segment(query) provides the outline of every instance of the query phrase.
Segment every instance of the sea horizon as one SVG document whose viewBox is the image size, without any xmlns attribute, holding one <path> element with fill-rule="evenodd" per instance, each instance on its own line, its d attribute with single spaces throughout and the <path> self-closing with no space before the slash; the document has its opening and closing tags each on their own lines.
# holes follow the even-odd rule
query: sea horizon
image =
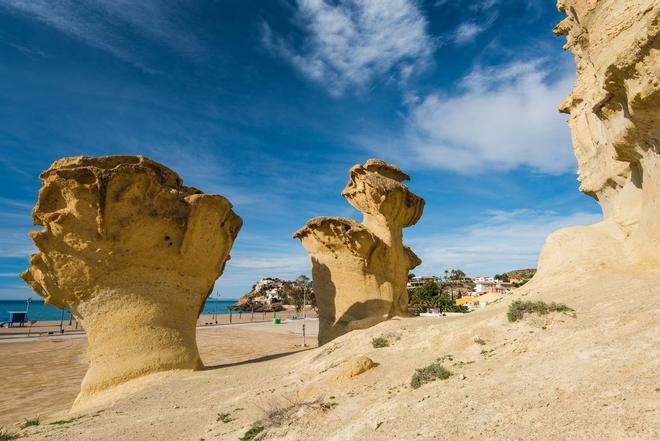
<svg viewBox="0 0 660 441">
<path fill-rule="evenodd" d="M 31 300 L 28 312 L 28 319 L 32 319 L 40 321 L 46 321 L 61 320 L 63 317 L 68 320 L 69 314 L 68 309 L 59 309 L 54 306 L 45 304 L 42 298 Z M 0 299 L 0 323 L 9 319 L 9 311 L 26 311 L 27 299 L 18 299 L 14 300 L 8 299 Z M 234 299 L 214 299 L 208 298 L 205 304 L 202 314 L 207 315 L 216 313 L 219 314 L 227 314 L 226 307 L 233 305 L 238 300 Z"/>
</svg>

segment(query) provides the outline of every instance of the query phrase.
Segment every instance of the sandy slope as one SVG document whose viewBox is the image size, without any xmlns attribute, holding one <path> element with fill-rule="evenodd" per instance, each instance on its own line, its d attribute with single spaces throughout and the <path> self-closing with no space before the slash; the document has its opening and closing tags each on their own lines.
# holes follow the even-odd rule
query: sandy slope
<svg viewBox="0 0 660 441">
<path fill-rule="evenodd" d="M 321 348 L 259 362 L 231 365 L 201 372 L 161 374 L 129 383 L 116 391 L 111 400 L 73 416 L 79 419 L 63 425 L 44 425 L 24 431 L 32 439 L 67 440 L 193 440 L 238 439 L 254 421 L 261 420 L 266 427 L 266 439 L 303 440 L 396 440 L 465 439 L 529 440 L 655 440 L 660 438 L 660 274 L 635 277 L 599 274 L 588 280 L 566 281 L 524 288 L 497 304 L 460 318 L 391 320 L 368 330 L 352 332 Z M 577 318 L 561 314 L 525 318 L 522 322 L 510 323 L 506 320 L 507 305 L 515 298 L 565 302 L 576 310 Z M 414 370 L 439 359 L 454 374 L 447 380 L 433 382 L 413 391 L 408 385 Z M 380 365 L 354 379 L 338 379 L 345 361 L 355 354 L 366 354 Z M 374 350 L 369 342 L 376 336 L 389 336 L 392 346 Z M 217 413 L 227 413 L 235 420 L 225 423 L 218 420 Z M 474 342 L 477 337 L 486 341 L 485 346 Z"/>
<path fill-rule="evenodd" d="M 24 419 L 39 416 L 46 420 L 52 420 L 50 414 L 66 411 L 70 408 L 80 389 L 80 383 L 87 369 L 85 354 L 87 343 L 85 336 L 77 336 L 83 338 L 75 338 L 64 340 L 43 340 L 23 343 L 9 343 L 0 344 L 0 352 L 3 398 L 0 402 L 0 426 L 4 425 L 13 429 L 14 424 Z M 290 333 L 299 330 L 297 324 L 274 326 L 263 323 L 232 326 L 213 327 L 198 329 L 197 339 L 202 359 L 206 366 L 213 367 L 242 362 L 294 351 L 300 349 L 301 338 Z M 310 329 L 309 344 L 316 344 L 314 329 Z M 310 322 L 310 328 L 314 328 L 314 321 Z"/>
</svg>

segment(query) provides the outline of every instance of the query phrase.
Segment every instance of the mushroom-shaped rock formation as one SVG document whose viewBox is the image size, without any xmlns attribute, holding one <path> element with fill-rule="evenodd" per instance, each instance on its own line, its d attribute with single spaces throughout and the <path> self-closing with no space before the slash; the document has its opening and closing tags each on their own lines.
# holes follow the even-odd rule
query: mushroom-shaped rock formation
<svg viewBox="0 0 660 441">
<path fill-rule="evenodd" d="M 196 343 L 196 321 L 216 280 L 222 273 L 234 240 L 242 224 L 228 200 L 219 195 L 207 195 L 196 189 L 183 186 L 181 180 L 175 172 L 142 156 L 109 156 L 105 157 L 72 157 L 58 160 L 40 176 L 42 183 L 37 204 L 33 210 L 33 222 L 45 229 L 29 233 L 40 252 L 30 257 L 31 268 L 20 275 L 48 304 L 69 309 L 85 328 L 89 341 L 88 358 L 90 364 L 74 407 L 101 391 L 136 377 L 159 371 L 178 369 L 196 369 L 202 366 Z"/>
<path fill-rule="evenodd" d="M 580 190 L 596 199 L 603 210 L 603 221 L 593 225 L 562 229 L 552 234 L 546 242 L 539 261 L 539 269 L 533 282 L 552 279 L 568 273 L 589 273 L 596 270 L 613 271 L 645 271 L 660 268 L 660 87 L 660 2 L 652 0 L 560 0 L 557 8 L 568 16 L 556 26 L 554 33 L 568 37 L 565 47 L 574 53 L 577 71 L 576 83 L 572 92 L 560 106 L 560 111 L 568 114 L 575 154 L 579 165 Z"/>
<path fill-rule="evenodd" d="M 349 181 L 342 193 L 348 202 L 363 213 L 362 224 L 348 218 L 326 217 L 315 217 L 294 234 L 310 255 L 312 263 L 313 285 L 319 312 L 319 344 L 324 344 L 341 335 L 352 330 L 366 328 L 395 316 L 407 316 L 408 298 L 406 284 L 409 270 L 419 265 L 421 261 L 411 250 L 402 244 L 402 228 L 414 225 L 421 217 L 425 201 L 413 193 L 401 182 L 410 178 L 394 166 L 379 160 L 370 159 L 363 166 L 357 165 L 351 168 Z"/>
</svg>

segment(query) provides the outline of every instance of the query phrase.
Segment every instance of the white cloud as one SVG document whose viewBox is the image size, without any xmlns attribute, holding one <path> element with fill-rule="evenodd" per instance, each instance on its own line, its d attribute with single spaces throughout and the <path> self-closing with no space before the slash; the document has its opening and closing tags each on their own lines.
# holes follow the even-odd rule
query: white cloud
<svg viewBox="0 0 660 441">
<path fill-rule="evenodd" d="M 198 40 L 176 25 L 174 18 L 177 12 L 181 10 L 175 2 L 165 2 L 161 0 L 138 1 L 128 0 L 92 0 L 81 2 L 74 0 L 5 0 L 0 7 L 12 12 L 26 15 L 42 22 L 60 31 L 75 37 L 94 47 L 105 51 L 144 70 L 154 72 L 144 63 L 143 54 L 139 53 L 140 41 L 136 42 L 136 35 L 166 46 L 182 55 L 194 56 L 201 51 Z"/>
<path fill-rule="evenodd" d="M 216 283 L 216 292 L 220 292 L 224 298 L 237 298 L 249 291 L 251 285 L 263 277 L 275 277 L 285 279 L 293 279 L 302 274 L 311 276 L 311 264 L 307 254 L 300 244 L 298 240 L 290 239 L 285 242 L 279 241 L 273 236 L 262 238 L 255 236 L 239 234 L 237 241 L 222 277 Z"/>
<path fill-rule="evenodd" d="M 309 258 L 302 251 L 296 255 L 284 256 L 279 255 L 265 256 L 254 256 L 238 258 L 231 261 L 231 266 L 237 268 L 248 270 L 257 270 L 261 271 L 265 270 L 288 273 L 293 272 L 297 273 L 307 271 L 309 266 Z"/>
<path fill-rule="evenodd" d="M 0 258 L 24 258 L 36 252 L 36 248 L 29 237 L 28 232 L 32 229 L 39 229 L 42 227 L 27 228 L 23 229 L 19 228 L 5 227 L 0 227 L 0 234 L 3 239 L 0 243 Z"/>
<path fill-rule="evenodd" d="M 35 252 L 36 248 L 29 237 L 28 232 L 33 229 L 41 229 L 41 227 L 31 227 L 31 211 L 34 203 L 21 200 L 0 197 L 0 239 L 0 258 L 24 258 Z"/>
<path fill-rule="evenodd" d="M 460 82 L 457 94 L 450 95 L 438 92 L 413 100 L 406 121 L 405 133 L 398 142 L 409 147 L 391 153 L 401 158 L 403 162 L 415 162 L 426 167 L 451 170 L 463 173 L 474 173 L 511 170 L 521 166 L 526 166 L 539 172 L 554 174 L 570 171 L 576 167 L 571 147 L 570 133 L 564 117 L 557 110 L 557 105 L 569 91 L 574 81 L 574 74 L 566 72 L 558 79 L 551 82 L 548 78 L 549 72 L 540 60 L 530 62 L 517 62 L 503 66 L 475 69 Z M 368 138 L 362 137 L 362 144 Z"/>
<path fill-rule="evenodd" d="M 463 44 L 474 40 L 477 36 L 489 27 L 486 25 L 481 25 L 474 23 L 467 22 L 459 25 L 455 32 L 454 39 L 455 43 L 459 44 Z"/>
<path fill-rule="evenodd" d="M 499 0 L 467 0 L 469 1 L 461 0 L 436 0 L 433 5 L 435 7 L 441 7 L 449 3 L 458 4 L 462 6 L 463 3 L 469 3 L 468 8 L 472 11 L 482 11 L 490 9 L 497 4 Z"/>
<path fill-rule="evenodd" d="M 298 45 L 274 35 L 267 24 L 263 26 L 263 41 L 271 51 L 284 57 L 308 78 L 326 86 L 331 94 L 340 95 L 351 85 L 362 89 L 378 77 L 394 71 L 404 82 L 411 73 L 425 64 L 433 49 L 432 39 L 426 34 L 427 21 L 414 0 L 392 0 L 388 2 L 377 0 L 339 0 L 332 2 L 325 0 L 297 0 L 296 24 L 307 34 L 304 41 Z"/>
<path fill-rule="evenodd" d="M 473 10 L 480 11 L 488 10 L 494 7 L 498 2 L 498 0 L 486 0 L 474 1 L 475 0 L 471 1 L 470 9 Z"/>
<path fill-rule="evenodd" d="M 552 212 L 521 209 L 512 211 L 492 211 L 484 214 L 489 217 L 483 222 L 463 227 L 459 230 L 417 239 L 407 240 L 408 244 L 423 261 L 422 265 L 413 271 L 417 274 L 440 274 L 444 269 L 459 268 L 472 275 L 485 274 L 493 274 L 520 268 L 536 267 L 539 254 L 548 235 L 557 229 L 570 226 L 592 224 L 602 220 L 602 215 L 593 213 L 579 212 L 564 216 Z"/>
</svg>

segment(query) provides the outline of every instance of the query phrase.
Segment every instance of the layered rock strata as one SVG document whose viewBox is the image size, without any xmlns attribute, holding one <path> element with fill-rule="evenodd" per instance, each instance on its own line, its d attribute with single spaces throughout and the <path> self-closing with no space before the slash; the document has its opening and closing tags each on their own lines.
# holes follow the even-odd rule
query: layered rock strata
<svg viewBox="0 0 660 441">
<path fill-rule="evenodd" d="M 310 256 L 312 264 L 313 286 L 319 312 L 319 344 L 323 344 L 351 330 L 366 328 L 391 317 L 407 315 L 408 296 L 406 287 L 408 271 L 422 262 L 408 247 L 403 246 L 403 228 L 411 226 L 418 222 L 423 212 L 424 200 L 410 191 L 402 181 L 411 179 L 396 167 L 379 160 L 370 159 L 363 166 L 357 165 L 351 168 L 349 180 L 342 194 L 352 206 L 364 213 L 362 223 L 347 218 L 329 217 L 315 217 L 293 235 L 299 238 Z"/>
<path fill-rule="evenodd" d="M 574 89 L 560 107 L 560 111 L 568 114 L 575 154 L 578 161 L 580 190 L 596 199 L 603 210 L 603 221 L 593 225 L 562 229 L 552 234 L 547 240 L 539 261 L 539 271 L 533 281 L 545 279 L 570 271 L 587 273 L 595 270 L 616 271 L 643 271 L 660 269 L 660 123 L 660 3 L 655 0 L 560 0 L 557 8 L 568 16 L 555 27 L 555 33 L 567 37 L 566 48 L 574 53 L 577 77 Z"/>
<path fill-rule="evenodd" d="M 185 187 L 175 172 L 142 156 L 65 157 L 53 163 L 40 177 L 42 184 L 33 214 L 34 224 L 44 226 L 43 230 L 29 233 L 40 252 L 30 257 L 31 268 L 20 276 L 50 305 L 69 309 L 87 331 L 89 368 L 83 381 L 76 406 L 97 393 L 136 377 L 159 371 L 175 369 L 196 369 L 202 366 L 196 343 L 196 321 L 216 280 L 222 273 L 234 240 L 243 222 L 232 210 L 232 205 L 222 196 L 205 194 L 194 188 Z"/>
</svg>

